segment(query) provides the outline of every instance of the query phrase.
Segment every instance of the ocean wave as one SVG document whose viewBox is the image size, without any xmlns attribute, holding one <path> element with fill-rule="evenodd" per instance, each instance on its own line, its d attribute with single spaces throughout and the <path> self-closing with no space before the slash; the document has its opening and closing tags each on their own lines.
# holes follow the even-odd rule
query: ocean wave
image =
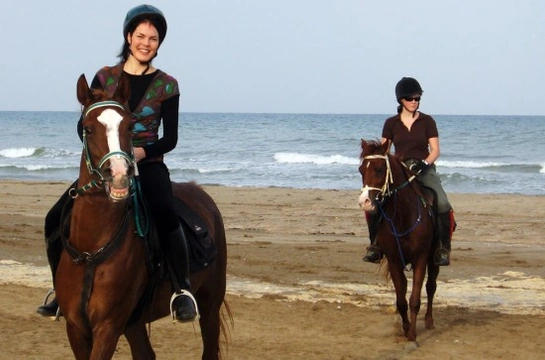
<svg viewBox="0 0 545 360">
<path fill-rule="evenodd" d="M 302 164 L 329 165 L 333 164 L 350 165 L 359 165 L 359 160 L 354 158 L 338 155 L 325 156 L 309 154 L 293 153 L 285 153 L 281 152 L 274 154 L 274 159 L 279 163 Z"/>
<path fill-rule="evenodd" d="M 467 161 L 438 161 L 437 164 L 438 167 L 449 168 L 455 168 L 491 170 L 495 171 L 504 172 L 514 172 L 537 173 L 545 173 L 545 164 L 533 163 L 511 163 L 489 162 Z"/>
<path fill-rule="evenodd" d="M 58 158 L 80 156 L 82 152 L 76 152 L 64 149 L 50 149 L 43 147 L 22 147 L 20 148 L 9 148 L 0 150 L 0 157 L 12 159 L 23 158 L 37 157 L 50 158 Z"/>
<path fill-rule="evenodd" d="M 32 171 L 54 171 L 58 170 L 63 171 L 69 169 L 79 169 L 79 166 L 67 165 L 60 166 L 58 165 L 36 164 L 17 165 L 9 164 L 0 164 L 0 168 L 5 171 L 7 170 Z"/>
<path fill-rule="evenodd" d="M 0 156 L 4 157 L 5 158 L 15 158 L 30 157 L 35 155 L 39 152 L 42 151 L 43 153 L 43 148 L 35 148 L 30 147 L 26 148 L 11 148 L 0 150 Z"/>
</svg>

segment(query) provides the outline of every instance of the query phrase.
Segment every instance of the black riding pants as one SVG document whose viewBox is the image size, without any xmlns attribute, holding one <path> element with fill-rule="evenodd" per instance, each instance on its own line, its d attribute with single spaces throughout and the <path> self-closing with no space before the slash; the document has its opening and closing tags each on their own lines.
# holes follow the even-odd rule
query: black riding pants
<svg viewBox="0 0 545 360">
<path fill-rule="evenodd" d="M 143 193 L 148 204 L 151 215 L 156 223 L 157 229 L 160 235 L 171 233 L 179 227 L 179 221 L 173 209 L 174 196 L 173 194 L 169 171 L 166 165 L 162 162 L 151 162 L 138 165 L 139 179 Z"/>
</svg>

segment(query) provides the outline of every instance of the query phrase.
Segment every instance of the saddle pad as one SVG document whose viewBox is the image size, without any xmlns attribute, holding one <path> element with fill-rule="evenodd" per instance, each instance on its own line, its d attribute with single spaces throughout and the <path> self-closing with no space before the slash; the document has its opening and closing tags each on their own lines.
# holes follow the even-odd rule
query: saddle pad
<svg viewBox="0 0 545 360">
<path fill-rule="evenodd" d="M 185 203 L 179 199 L 176 199 L 175 210 L 183 228 L 187 241 L 190 265 L 190 272 L 197 272 L 206 268 L 211 264 L 215 257 L 216 253 L 215 243 L 209 233 L 207 225 L 199 215 L 190 207 Z"/>
</svg>

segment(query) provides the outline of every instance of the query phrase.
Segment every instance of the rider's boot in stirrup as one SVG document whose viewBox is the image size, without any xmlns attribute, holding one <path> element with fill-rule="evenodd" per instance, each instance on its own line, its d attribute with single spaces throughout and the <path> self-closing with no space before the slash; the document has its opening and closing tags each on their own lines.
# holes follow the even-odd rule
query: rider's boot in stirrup
<svg viewBox="0 0 545 360">
<path fill-rule="evenodd" d="M 450 258 L 451 244 L 452 234 L 455 228 L 454 222 L 453 211 L 451 210 L 446 212 L 438 214 L 438 227 L 439 245 L 434 256 L 435 264 L 439 266 L 450 266 Z"/>
<path fill-rule="evenodd" d="M 383 255 L 377 245 L 377 237 L 378 227 L 380 220 L 380 216 L 377 214 L 371 214 L 367 212 L 365 213 L 369 231 L 370 246 L 367 248 L 367 252 L 362 259 L 365 262 L 375 263 L 379 263 L 382 259 Z"/>
<path fill-rule="evenodd" d="M 53 284 L 55 284 L 55 276 L 58 266 L 60 260 L 60 256 L 62 251 L 62 242 L 60 238 L 60 234 L 57 229 L 53 234 L 48 237 L 47 242 L 47 247 L 46 251 L 48 260 L 51 270 L 52 274 Z M 51 301 L 47 302 L 52 294 L 53 294 L 54 290 L 50 290 L 46 296 L 45 300 L 43 305 L 39 306 L 36 311 L 39 314 L 46 317 L 59 316 L 58 312 L 59 306 L 55 296 Z"/>
<path fill-rule="evenodd" d="M 181 226 L 170 233 L 165 235 L 163 247 L 167 262 L 169 266 L 171 275 L 173 277 L 172 282 L 179 290 L 174 292 L 170 302 L 172 318 L 180 322 L 189 322 L 193 321 L 199 317 L 198 307 L 195 299 L 190 292 L 189 269 L 189 261 L 188 257 L 187 242 Z"/>
</svg>

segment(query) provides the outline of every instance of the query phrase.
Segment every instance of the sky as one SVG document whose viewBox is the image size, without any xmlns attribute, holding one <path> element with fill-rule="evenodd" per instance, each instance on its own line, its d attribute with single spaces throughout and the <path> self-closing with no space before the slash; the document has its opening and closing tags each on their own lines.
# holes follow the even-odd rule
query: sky
<svg viewBox="0 0 545 360">
<path fill-rule="evenodd" d="M 395 83 L 404 76 L 416 77 L 424 90 L 420 110 L 433 115 L 545 115 L 543 90 L 545 85 L 545 1 L 541 0 L 273 0 L 158 0 L 149 3 L 164 11 L 168 24 L 168 34 L 153 65 L 177 78 L 181 89 L 181 112 L 380 114 L 394 113 L 397 105 L 394 93 Z M 142 1 L 8 0 L 4 3 L 0 31 L 2 38 L 2 65 L 0 69 L 0 111 L 78 111 L 80 107 L 76 98 L 76 79 L 83 73 L 90 82 L 97 70 L 106 65 L 114 65 L 123 42 L 122 25 L 126 12 Z"/>
</svg>

